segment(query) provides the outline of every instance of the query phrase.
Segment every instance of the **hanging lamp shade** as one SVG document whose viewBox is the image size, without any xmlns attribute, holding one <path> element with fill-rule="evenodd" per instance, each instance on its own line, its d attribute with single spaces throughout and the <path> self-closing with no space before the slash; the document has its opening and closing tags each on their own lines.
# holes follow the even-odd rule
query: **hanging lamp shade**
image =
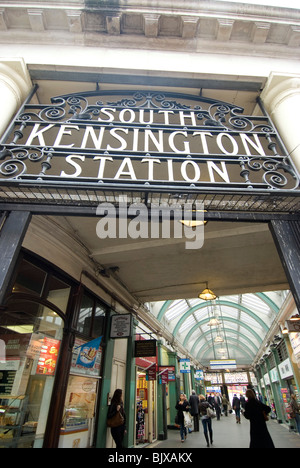
<svg viewBox="0 0 300 468">
<path fill-rule="evenodd" d="M 200 293 L 198 297 L 204 300 L 212 300 L 216 299 L 217 296 L 214 294 L 212 290 L 211 290 L 207 287 Z"/>
<path fill-rule="evenodd" d="M 224 340 L 221 336 L 217 336 L 214 341 L 217 343 L 221 343 L 225 341 Z"/>
<path fill-rule="evenodd" d="M 209 322 L 208 325 L 208 326 L 212 327 L 216 327 L 220 325 L 221 324 L 217 318 L 213 317 L 212 317 Z"/>
</svg>

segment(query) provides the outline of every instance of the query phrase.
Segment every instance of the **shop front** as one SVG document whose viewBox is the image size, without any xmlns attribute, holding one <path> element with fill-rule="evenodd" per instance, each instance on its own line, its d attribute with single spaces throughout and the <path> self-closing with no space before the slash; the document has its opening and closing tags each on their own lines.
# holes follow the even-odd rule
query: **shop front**
<svg viewBox="0 0 300 468">
<path fill-rule="evenodd" d="M 150 443 L 157 439 L 157 356 L 156 339 L 145 339 L 143 335 L 140 334 L 136 336 L 135 347 L 136 381 L 136 420 L 135 443 L 137 446 L 141 446 L 141 444 Z"/>
<path fill-rule="evenodd" d="M 139 365 L 137 372 L 137 382 L 136 405 L 136 445 L 139 446 L 146 443 L 151 443 L 157 439 L 157 410 L 156 399 L 157 385 L 156 380 L 149 380 L 149 369 L 142 370 Z"/>
<path fill-rule="evenodd" d="M 12 448 L 42 448 L 50 433 L 57 432 L 59 439 L 59 447 L 91 447 L 94 442 L 96 407 L 101 386 L 102 349 L 99 339 L 105 331 L 106 306 L 87 290 L 83 290 L 65 275 L 54 267 L 32 256 L 22 252 L 18 260 L 11 291 L 1 312 L 0 341 L 4 344 L 0 362 L 0 446 Z M 70 320 L 77 326 L 73 337 L 74 341 L 71 366 L 67 365 L 65 343 L 71 336 L 67 331 Z M 56 427 L 52 425 L 53 415 L 51 409 L 60 399 L 63 404 Z M 78 310 L 77 320 L 73 314 L 73 310 Z M 98 342 L 92 347 L 93 339 Z M 67 393 L 64 399 L 64 385 Z"/>
</svg>

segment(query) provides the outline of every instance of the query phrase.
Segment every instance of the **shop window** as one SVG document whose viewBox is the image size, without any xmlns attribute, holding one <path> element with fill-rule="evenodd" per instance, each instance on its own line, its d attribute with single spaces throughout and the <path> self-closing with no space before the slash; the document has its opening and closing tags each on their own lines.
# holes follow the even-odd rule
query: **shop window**
<svg viewBox="0 0 300 468">
<path fill-rule="evenodd" d="M 102 304 L 97 301 L 96 304 L 94 322 L 93 326 L 92 335 L 94 337 L 102 336 L 104 333 L 104 329 L 105 317 L 106 311 Z"/>
<path fill-rule="evenodd" d="M 97 337 L 103 335 L 104 330 L 105 314 L 105 307 L 98 301 L 94 297 L 84 293 L 81 304 L 78 322 L 77 329 L 80 334 L 90 337 Z"/>
<path fill-rule="evenodd" d="M 102 344 L 102 339 L 104 332 L 104 327 L 106 310 L 102 303 L 94 296 L 84 291 L 81 301 L 77 329 L 77 334 L 73 348 L 72 361 L 61 429 L 59 443 L 59 448 L 87 448 L 93 446 L 95 429 L 95 417 L 96 411 L 97 395 L 100 389 L 102 360 L 103 351 Z"/>
<path fill-rule="evenodd" d="M 103 350 L 101 338 L 89 341 L 85 340 L 80 337 L 76 337 L 73 349 L 72 360 L 64 411 L 60 435 L 59 444 L 59 448 L 87 448 L 92 446 L 94 441 L 97 394 L 99 390 Z"/>
<path fill-rule="evenodd" d="M 16 281 L 13 288 L 13 293 L 22 293 L 38 295 L 40 297 L 41 297 L 44 287 L 46 280 L 46 272 L 29 262 L 23 259 L 19 268 L 17 276 Z"/>
<path fill-rule="evenodd" d="M 87 336 L 91 336 L 92 317 L 93 315 L 94 300 L 91 296 L 84 294 L 81 304 L 78 322 L 77 328 L 78 332 L 82 334 Z"/>
<path fill-rule="evenodd" d="M 277 349 L 278 351 L 279 362 L 283 362 L 284 361 L 289 357 L 288 354 L 287 348 L 284 342 L 282 342 L 278 347 Z"/>
<path fill-rule="evenodd" d="M 269 366 L 271 369 L 276 367 L 276 365 L 275 358 L 273 353 L 272 352 L 269 356 Z"/>
<path fill-rule="evenodd" d="M 67 308 L 69 298 L 71 289 L 71 286 L 59 279 L 55 276 L 51 276 L 49 280 L 47 298 L 47 300 L 56 305 L 61 311 L 65 313 Z"/>
<path fill-rule="evenodd" d="M 17 295 L 10 297 L 5 310 L 1 312 L 0 341 L 5 343 L 5 352 L 0 361 L 0 447 L 18 448 L 29 447 L 42 447 L 48 412 L 63 332 L 63 320 L 55 311 L 38 302 L 38 298 L 34 300 L 24 300 Z"/>
</svg>

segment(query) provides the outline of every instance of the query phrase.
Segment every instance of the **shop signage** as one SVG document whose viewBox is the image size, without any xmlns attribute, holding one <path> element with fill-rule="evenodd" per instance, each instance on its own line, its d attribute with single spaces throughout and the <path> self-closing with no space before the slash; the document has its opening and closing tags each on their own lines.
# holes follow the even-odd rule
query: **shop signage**
<svg viewBox="0 0 300 468">
<path fill-rule="evenodd" d="M 204 375 L 203 370 L 196 370 L 195 373 L 194 378 L 195 376 L 195 380 L 204 380 Z"/>
<path fill-rule="evenodd" d="M 99 91 L 68 95 L 52 98 L 52 104 L 41 105 L 27 104 L 19 111 L 0 144 L 0 181 L 6 185 L 14 185 L 47 187 L 57 194 L 57 190 L 68 188 L 106 190 L 122 190 L 126 189 L 158 191 L 166 187 L 175 189 L 194 188 L 216 191 L 221 190 L 254 190 L 265 191 L 284 190 L 296 192 L 300 189 L 298 175 L 268 116 L 245 116 L 242 109 L 230 104 L 197 96 L 145 91 L 134 92 L 124 91 L 120 100 L 120 91 L 103 92 Z M 66 195 L 64 202 L 69 201 Z"/>
<path fill-rule="evenodd" d="M 134 356 L 137 357 L 143 357 L 156 356 L 156 345 L 157 341 L 155 340 L 139 340 L 135 341 L 135 352 Z"/>
<path fill-rule="evenodd" d="M 190 359 L 180 359 L 180 373 L 190 373 L 190 365 L 191 367 Z"/>
<path fill-rule="evenodd" d="M 111 321 L 111 327 L 110 338 L 126 338 L 131 336 L 131 321 L 132 317 L 131 314 L 119 314 L 121 315 L 116 315 L 112 316 Z"/>
<path fill-rule="evenodd" d="M 147 373 L 147 380 L 150 381 L 155 381 L 156 379 L 156 364 L 152 364 L 149 368 L 148 366 Z"/>
<path fill-rule="evenodd" d="M 293 376 L 293 371 L 291 363 L 289 358 L 286 359 L 286 360 L 279 364 L 279 369 L 280 375 L 283 380 Z"/>
<path fill-rule="evenodd" d="M 36 374 L 50 375 L 54 375 L 60 347 L 60 341 L 52 338 L 44 337 L 41 347 L 36 372 Z"/>
<path fill-rule="evenodd" d="M 176 379 L 175 370 L 175 366 L 159 366 L 158 370 L 160 378 L 161 376 L 162 381 L 159 383 L 163 383 L 174 382 Z"/>
<path fill-rule="evenodd" d="M 287 326 L 290 333 L 299 333 L 300 331 L 300 321 L 297 321 L 290 320 L 286 321 Z"/>
<path fill-rule="evenodd" d="M 270 370 L 270 377 L 272 382 L 275 383 L 273 382 L 277 382 L 279 381 L 279 377 L 278 373 L 277 368 L 274 368 Z"/>
<path fill-rule="evenodd" d="M 211 360 L 210 363 L 210 368 L 213 369 L 236 369 L 236 362 L 237 361 L 228 359 L 226 360 Z"/>
<path fill-rule="evenodd" d="M 76 364 L 85 368 L 93 368 L 96 360 L 98 350 L 101 342 L 102 336 L 99 337 L 91 341 L 80 346 L 80 347 Z"/>
<path fill-rule="evenodd" d="M 83 340 L 76 336 L 72 355 L 71 372 L 74 374 L 79 374 L 83 376 L 95 377 L 99 377 L 100 373 L 102 357 L 102 348 L 100 344 L 97 348 L 97 344 L 96 339 L 89 343 Z M 89 350 L 92 348 L 96 349 L 96 353 L 93 365 L 89 366 L 87 365 L 91 362 L 90 357 L 91 358 L 94 352 L 89 353 Z M 88 353 L 89 355 L 89 359 L 87 361 L 85 357 Z M 95 343 L 92 342 L 95 341 Z"/>
</svg>

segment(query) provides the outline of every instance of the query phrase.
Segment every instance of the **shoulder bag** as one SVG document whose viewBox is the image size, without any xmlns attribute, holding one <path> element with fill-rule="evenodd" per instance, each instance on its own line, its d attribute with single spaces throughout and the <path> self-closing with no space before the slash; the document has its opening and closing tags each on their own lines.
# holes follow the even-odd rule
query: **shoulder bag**
<svg viewBox="0 0 300 468">
<path fill-rule="evenodd" d="M 115 415 L 111 418 L 107 419 L 107 426 L 112 428 L 117 427 L 118 427 L 124 424 L 124 419 L 120 411 L 117 411 Z"/>
<path fill-rule="evenodd" d="M 209 407 L 207 409 L 207 416 L 212 419 L 216 417 L 215 411 Z"/>
</svg>

